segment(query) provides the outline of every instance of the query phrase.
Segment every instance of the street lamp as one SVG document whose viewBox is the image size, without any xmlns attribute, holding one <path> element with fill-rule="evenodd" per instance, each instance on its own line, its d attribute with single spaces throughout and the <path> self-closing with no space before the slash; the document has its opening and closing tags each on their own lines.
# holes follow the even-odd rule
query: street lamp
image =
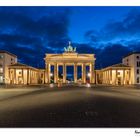
<svg viewBox="0 0 140 140">
<path fill-rule="evenodd" d="M 50 77 L 53 77 L 53 73 L 50 73 Z"/>
<path fill-rule="evenodd" d="M 91 73 L 88 73 L 87 76 L 90 77 L 91 77 Z"/>
</svg>

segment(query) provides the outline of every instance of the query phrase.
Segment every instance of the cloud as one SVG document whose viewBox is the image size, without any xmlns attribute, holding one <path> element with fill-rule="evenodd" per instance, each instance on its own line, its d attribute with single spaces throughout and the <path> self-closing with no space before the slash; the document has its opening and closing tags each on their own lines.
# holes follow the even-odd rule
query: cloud
<svg viewBox="0 0 140 140">
<path fill-rule="evenodd" d="M 119 21 L 112 21 L 107 23 L 100 31 L 90 30 L 85 33 L 85 38 L 89 41 L 95 44 L 96 43 L 97 47 L 99 44 L 103 44 L 102 45 L 107 43 L 108 44 L 109 42 L 114 43 L 121 43 L 122 40 L 126 42 L 124 43 L 130 42 L 134 40 L 139 39 L 140 31 L 140 11 L 135 9 L 133 10 L 132 10 L 125 16 L 123 20 Z"/>
<path fill-rule="evenodd" d="M 43 59 L 45 55 L 45 53 L 50 53 L 59 51 L 60 48 L 61 50 L 70 39 L 68 35 L 69 21 L 70 11 L 65 9 L 57 11 L 52 8 L 51 11 L 48 7 L 42 8 L 32 8 L 22 7 L 24 8 L 16 7 L 0 7 L 0 49 L 6 50 L 15 54 L 16 54 L 23 63 L 27 63 L 28 65 L 37 66 L 36 62 L 40 63 L 40 67 L 44 67 L 44 61 Z"/>
</svg>

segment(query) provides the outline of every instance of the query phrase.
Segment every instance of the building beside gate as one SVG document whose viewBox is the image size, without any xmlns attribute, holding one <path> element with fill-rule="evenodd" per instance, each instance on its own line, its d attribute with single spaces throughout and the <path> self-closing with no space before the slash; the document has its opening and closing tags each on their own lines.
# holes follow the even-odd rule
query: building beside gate
<svg viewBox="0 0 140 140">
<path fill-rule="evenodd" d="M 23 85 L 28 84 L 26 85 L 33 84 L 38 84 L 39 82 L 39 77 L 40 79 L 39 74 L 40 73 L 39 69 L 37 69 L 33 67 L 23 64 L 19 63 L 14 63 L 16 64 L 9 65 L 9 76 L 10 84 L 25 84 Z"/>
<path fill-rule="evenodd" d="M 17 56 L 13 54 L 6 51 L 1 51 L 0 49 L 0 84 L 3 83 L 9 84 L 9 65 L 11 65 L 17 63 Z"/>
<path fill-rule="evenodd" d="M 122 61 L 123 64 L 131 67 L 131 84 L 139 84 L 140 86 L 140 52 L 135 52 L 131 53 L 124 57 Z"/>
<path fill-rule="evenodd" d="M 130 76 L 131 72 L 131 68 L 129 66 L 119 63 L 121 64 L 116 64 L 103 69 L 102 71 L 103 75 L 103 79 L 102 82 L 103 84 L 116 85 L 130 85 L 131 83 L 131 74 Z"/>
</svg>

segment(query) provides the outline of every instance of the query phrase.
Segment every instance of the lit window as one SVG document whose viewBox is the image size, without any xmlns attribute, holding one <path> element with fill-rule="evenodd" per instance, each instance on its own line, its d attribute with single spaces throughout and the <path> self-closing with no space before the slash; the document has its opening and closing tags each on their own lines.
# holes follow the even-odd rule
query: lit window
<svg viewBox="0 0 140 140">
<path fill-rule="evenodd" d="M 0 55 L 0 59 L 4 58 L 3 57 L 3 55 Z"/>
<path fill-rule="evenodd" d="M 137 83 L 139 83 L 140 81 L 139 82 L 139 77 L 137 77 Z"/>
<path fill-rule="evenodd" d="M 3 73 L 3 68 L 0 68 L 0 73 Z"/>
<path fill-rule="evenodd" d="M 139 69 L 137 69 L 137 74 L 139 74 Z"/>
<path fill-rule="evenodd" d="M 4 82 L 3 81 L 3 76 L 0 76 L 0 83 Z"/>
<path fill-rule="evenodd" d="M 137 61 L 137 67 L 140 67 L 140 61 Z"/>
</svg>

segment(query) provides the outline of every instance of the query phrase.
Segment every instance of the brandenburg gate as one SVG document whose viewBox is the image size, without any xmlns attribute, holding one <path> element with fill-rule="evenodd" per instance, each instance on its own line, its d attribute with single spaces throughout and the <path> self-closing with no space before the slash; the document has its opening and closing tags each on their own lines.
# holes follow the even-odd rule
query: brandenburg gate
<svg viewBox="0 0 140 140">
<path fill-rule="evenodd" d="M 69 46 L 66 48 L 64 48 L 64 53 L 60 54 L 46 54 L 46 57 L 44 58 L 46 67 L 46 83 L 50 83 L 51 81 L 51 66 L 54 66 L 54 83 L 58 83 L 59 75 L 59 66 L 62 66 L 63 68 L 63 83 L 66 83 L 67 71 L 67 66 L 74 66 L 74 83 L 77 83 L 78 79 L 77 74 L 77 67 L 80 66 L 81 66 L 82 72 L 82 83 L 86 83 L 86 75 L 87 77 L 86 70 L 86 66 L 89 66 L 89 71 L 88 75 L 90 79 L 90 83 L 94 83 L 94 68 L 95 60 L 94 54 L 79 54 L 76 52 L 76 48 L 74 48 L 72 47 L 70 42 L 69 41 Z"/>
</svg>

